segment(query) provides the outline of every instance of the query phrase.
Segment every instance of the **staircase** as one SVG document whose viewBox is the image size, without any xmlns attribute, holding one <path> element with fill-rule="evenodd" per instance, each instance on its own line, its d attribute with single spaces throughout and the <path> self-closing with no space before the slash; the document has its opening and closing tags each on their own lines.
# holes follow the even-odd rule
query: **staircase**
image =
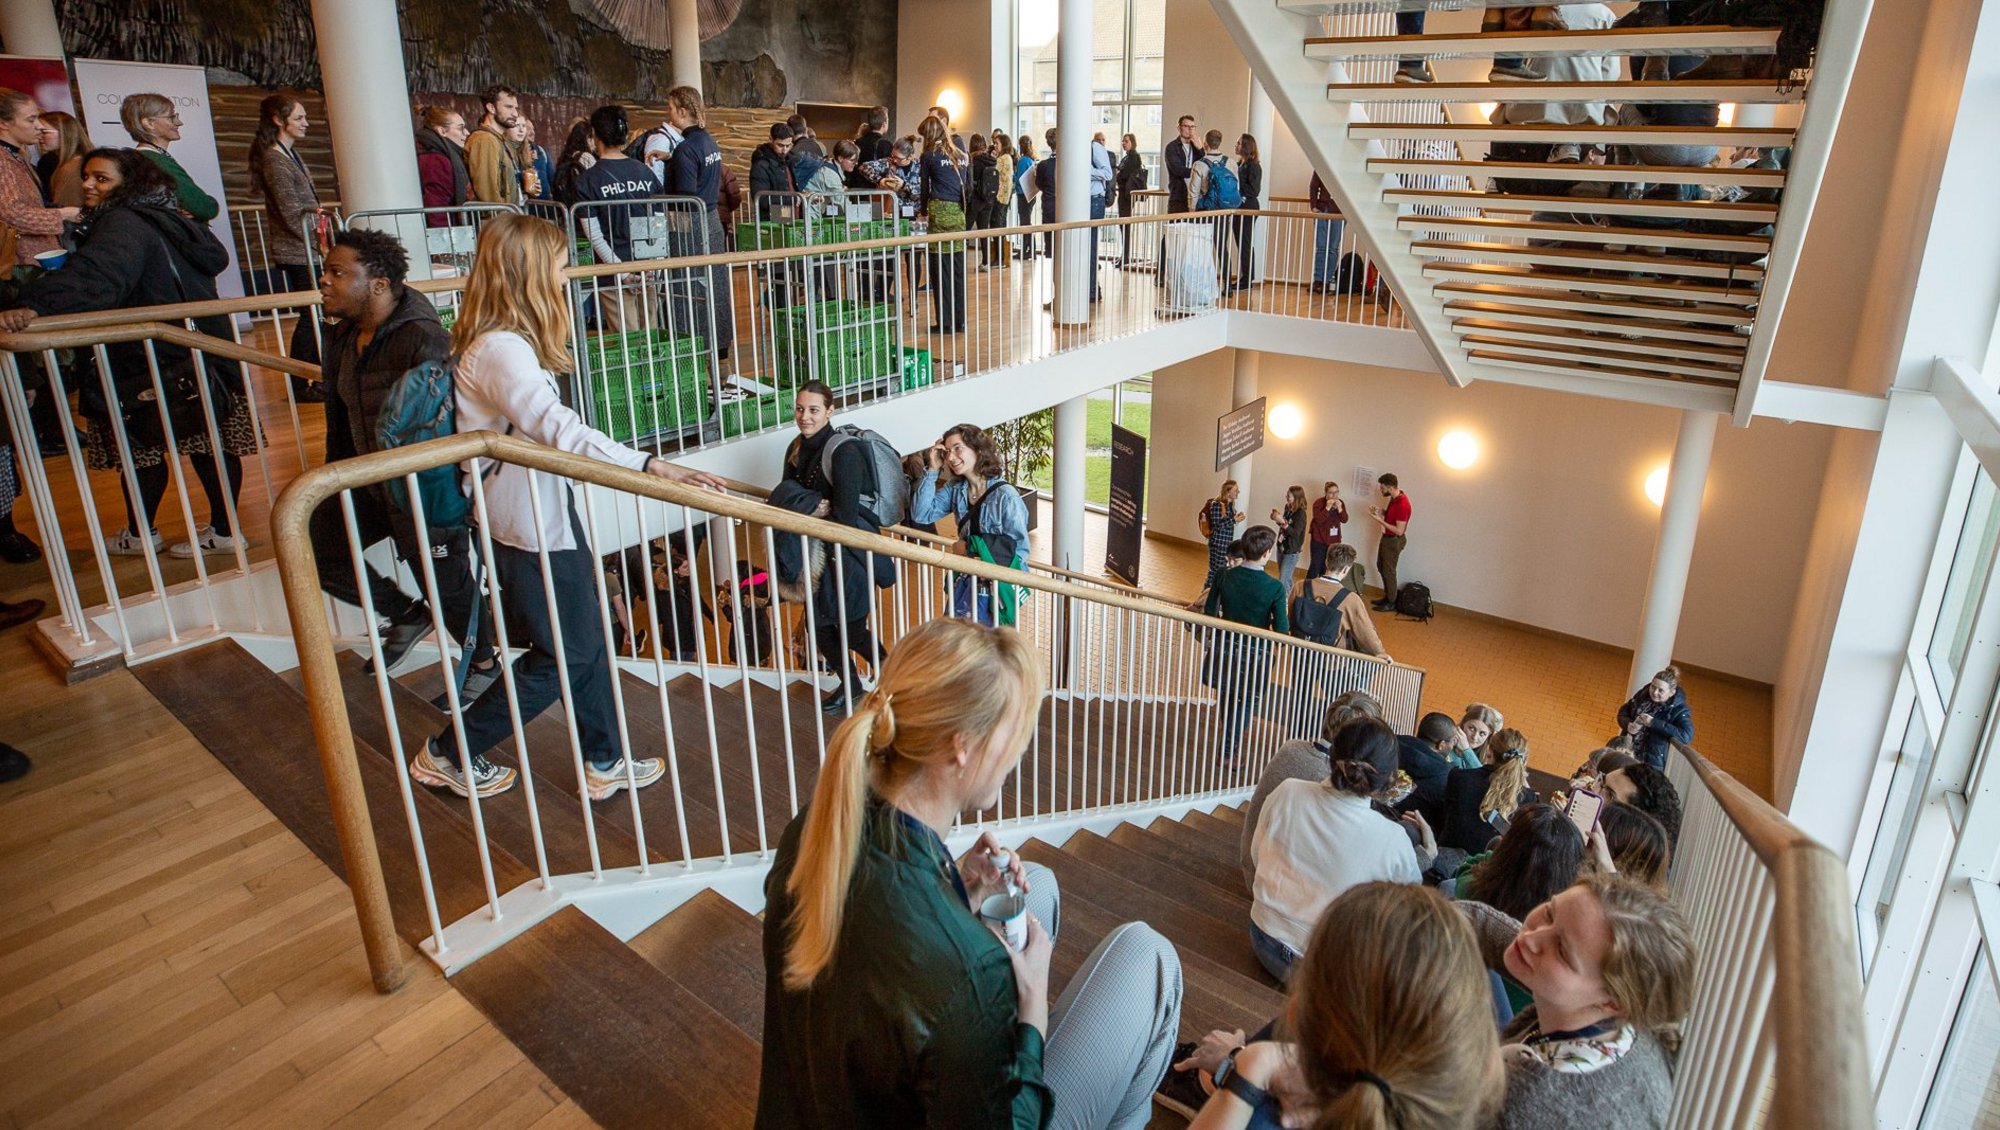
<svg viewBox="0 0 2000 1130">
<path fill-rule="evenodd" d="M 1733 413 L 1746 424 L 1820 176 L 1866 3 L 1830 0 L 1814 70 L 1779 79 L 1695 76 L 1669 82 L 1654 57 L 1713 60 L 1745 55 L 1767 63 L 1779 46 L 1780 29 L 1712 26 L 1542 28 L 1483 34 L 1480 20 L 1497 0 L 1456 0 L 1428 13 L 1423 35 L 1395 35 L 1390 13 L 1425 11 L 1422 0 L 1213 0 L 1216 10 L 1453 384 L 1484 379 Z M 1765 153 L 1756 167 L 1645 163 L 1647 146 L 1748 147 Z M 1545 76 L 1551 61 L 1592 60 L 1575 72 L 1616 75 L 1613 81 L 1514 81 L 1488 77 L 1495 59 L 1512 59 Z M 1649 110 L 1692 105 L 1719 106 L 1717 125 L 1642 124 Z M 1554 147 L 1601 147 L 1604 163 L 1553 163 Z M 1607 103 L 1602 125 L 1575 113 L 1547 115 L 1548 105 Z M 1392 81 L 1399 61 L 1420 59 L 1436 81 Z"/>
<path fill-rule="evenodd" d="M 747 1127 L 754 1111 L 763 1015 L 761 921 L 714 890 L 704 890 L 625 942 L 574 907 L 567 906 L 451 979 L 593 1119 L 606 1126 L 652 1126 L 670 1109 L 676 1126 Z M 1062 891 L 1062 928 L 1053 956 L 1053 987 L 1059 992 L 1101 938 L 1123 921 L 1146 920 L 1177 946 L 1185 972 L 1182 1035 L 1190 1039 L 1213 1028 L 1253 1028 L 1278 1014 L 1284 995 L 1255 961 L 1247 936 L 1249 901 L 1236 861 L 1243 814 L 1231 805 L 1118 827 L 1106 835 L 1080 830 L 1057 844 L 1030 838 L 1020 854 L 1055 871 Z M 323 788 L 309 765 L 312 736 L 305 700 L 289 677 L 272 672 L 232 641 L 181 652 L 134 669 L 135 674 L 251 791 L 337 872 L 341 858 Z M 768 759 L 746 731 L 718 734 L 717 757 L 679 765 L 687 809 L 685 824 L 653 824 L 674 815 L 666 783 L 642 793 L 651 858 L 664 863 L 682 837 L 706 854 L 723 850 L 717 806 L 763 806 L 771 839 L 790 817 L 790 782 L 749 768 Z M 398 933 L 413 945 L 431 933 L 414 846 L 396 812 L 403 802 L 375 684 L 350 655 L 340 662 Z M 553 872 L 590 870 L 590 841 L 574 798 L 561 711 L 553 709 L 527 728 L 544 842 Z M 446 916 L 476 912 L 479 863 L 474 826 L 458 798 L 419 789 L 413 793 L 433 874 L 465 881 L 436 883 Z M 536 847 L 521 806 L 492 803 L 482 807 L 494 881 L 501 889 L 533 879 Z M 603 866 L 624 866 L 638 854 L 627 796 L 591 806 Z M 427 675 L 391 684 L 405 750 L 443 720 L 428 703 Z M 1118 765 L 1144 725 L 1166 720 L 1162 710 L 1103 711 L 1108 763 Z M 699 682 L 684 676 L 661 688 L 637 679 L 638 687 L 677 716 L 698 708 Z M 813 692 L 801 683 L 787 695 L 795 727 L 815 725 Z M 775 720 L 787 703 L 761 685 L 752 691 L 754 718 Z M 1039 749 L 1053 748 L 1055 730 L 1071 721 L 1067 702 L 1045 711 Z M 1069 786 L 1059 758 L 1043 758 L 1044 788 Z M 1095 728 L 1098 703 L 1076 702 L 1076 718 Z M 738 832 L 730 850 L 754 853 L 757 838 Z M 1180 1119 L 1162 1113 L 1154 1125 L 1178 1126 Z M 720 793 L 701 784 L 704 775 L 720 779 Z"/>
</svg>

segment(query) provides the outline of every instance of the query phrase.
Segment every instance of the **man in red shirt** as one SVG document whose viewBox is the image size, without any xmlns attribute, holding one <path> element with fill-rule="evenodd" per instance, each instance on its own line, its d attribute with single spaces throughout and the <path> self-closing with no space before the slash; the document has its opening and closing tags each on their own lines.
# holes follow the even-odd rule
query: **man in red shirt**
<svg viewBox="0 0 2000 1130">
<path fill-rule="evenodd" d="M 1313 502 L 1310 509 L 1309 532 L 1311 542 L 1309 580 L 1324 575 L 1327 554 L 1331 546 L 1342 543 L 1341 527 L 1350 519 L 1337 482 L 1329 481 L 1324 484 L 1324 497 Z"/>
<path fill-rule="evenodd" d="M 1394 611 L 1397 588 L 1397 563 L 1406 545 L 1406 531 L 1413 512 L 1408 495 L 1399 488 L 1397 476 L 1392 473 L 1383 473 L 1378 480 L 1378 490 L 1386 502 L 1385 506 L 1370 506 L 1368 513 L 1381 530 L 1376 560 L 1384 596 L 1371 606 L 1378 611 Z"/>
</svg>

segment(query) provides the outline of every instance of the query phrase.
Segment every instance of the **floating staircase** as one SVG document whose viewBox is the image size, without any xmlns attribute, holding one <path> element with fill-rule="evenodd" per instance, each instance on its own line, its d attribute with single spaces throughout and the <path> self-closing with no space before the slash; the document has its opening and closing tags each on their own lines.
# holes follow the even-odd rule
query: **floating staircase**
<svg viewBox="0 0 2000 1130">
<path fill-rule="evenodd" d="M 563 908 L 451 980 L 597 1123 L 611 1127 L 659 1125 L 664 1110 L 681 1127 L 747 1127 L 754 1113 L 763 1018 L 762 924 L 758 917 L 708 889 L 624 942 L 574 907 Z M 1020 854 L 1055 871 L 1062 892 L 1062 922 L 1053 959 L 1053 985 L 1059 992 L 1101 938 L 1124 921 L 1146 920 L 1176 945 L 1185 971 L 1182 1035 L 1190 1039 L 1213 1028 L 1253 1028 L 1278 1014 L 1284 995 L 1253 957 L 1247 930 L 1249 901 L 1236 860 L 1244 817 L 1234 806 L 1097 833 L 1081 830 L 1056 844 L 1030 839 Z M 232 641 L 181 652 L 134 669 L 134 673 L 247 787 L 338 873 L 342 861 L 316 765 L 306 701 L 289 678 L 271 671 Z M 402 803 L 376 683 L 352 657 L 342 657 L 342 674 L 398 932 L 413 945 L 430 934 L 412 842 L 398 813 Z M 789 816 L 789 784 L 747 731 L 718 737 L 718 757 L 685 758 L 679 769 L 687 803 L 686 835 L 697 851 L 720 851 L 714 779 L 724 806 L 764 805 L 772 838 Z M 589 849 L 569 768 L 567 730 L 558 708 L 526 727 L 551 870 L 588 866 Z M 480 864 L 465 804 L 419 788 L 413 794 L 434 876 L 446 916 L 477 910 Z M 1045 706 L 1037 749 L 1053 749 L 1055 732 L 1073 723 L 1104 731 L 1104 765 L 1143 775 L 1145 758 L 1127 758 L 1145 728 L 1170 721 L 1175 707 L 1086 701 Z M 534 851 L 517 790 L 483 806 L 495 883 L 503 890 L 534 876 Z M 637 858 L 627 794 L 590 806 L 607 867 Z M 405 749 L 440 724 L 424 674 L 391 685 Z M 680 838 L 665 782 L 641 793 L 653 857 Z M 628 708 L 649 696 L 678 716 L 698 707 L 699 682 L 685 675 L 664 686 L 628 685 Z M 753 718 L 771 722 L 789 704 L 794 719 L 818 712 L 812 689 L 800 683 L 786 697 L 760 685 L 752 692 Z M 1043 757 L 1043 787 L 1070 787 L 1061 758 Z M 1180 1119 L 1160 1113 L 1155 1126 L 1178 1127 Z M 731 848 L 754 852 L 754 838 Z"/>
<path fill-rule="evenodd" d="M 1492 379 L 1686 407 L 1732 410 L 1746 422 L 1824 159 L 1825 145 L 1852 60 L 1845 27 L 1829 16 L 1815 70 L 1782 80 L 1721 75 L 1668 82 L 1645 68 L 1651 57 L 1771 56 L 1778 51 L 1781 28 L 1685 26 L 1482 32 L 1481 19 L 1497 0 L 1214 0 L 1215 8 L 1399 298 L 1450 382 Z M 1641 164 L 1631 148 L 1656 144 L 1789 151 L 1784 167 Z M 1607 59 L 1627 81 L 1516 81 L 1487 77 L 1491 59 L 1546 61 L 1568 57 Z M 1616 104 L 1721 106 L 1716 127 L 1621 124 Z M 1543 161 L 1514 152 L 1486 160 L 1498 145 L 1601 148 L 1604 163 Z M 1542 107 L 1556 103 L 1612 104 L 1604 124 L 1537 122 Z M 1425 34 L 1395 35 L 1392 13 L 1427 11 Z M 1399 61 L 1425 59 L 1435 81 L 1393 81 Z M 1807 104 L 1830 76 L 1834 105 L 1814 115 Z M 1519 106 L 1524 122 L 1494 121 L 1501 105 Z"/>
</svg>

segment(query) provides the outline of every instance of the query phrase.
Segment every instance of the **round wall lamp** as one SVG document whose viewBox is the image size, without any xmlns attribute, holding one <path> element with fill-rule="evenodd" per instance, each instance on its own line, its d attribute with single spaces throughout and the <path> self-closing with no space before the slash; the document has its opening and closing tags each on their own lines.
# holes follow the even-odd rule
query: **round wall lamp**
<svg viewBox="0 0 2000 1130">
<path fill-rule="evenodd" d="M 1303 431 L 1304 419 L 1302 410 L 1294 404 L 1287 402 L 1278 404 L 1270 410 L 1267 421 L 1270 431 L 1280 439 L 1289 440 L 1297 437 Z"/>
<path fill-rule="evenodd" d="M 1644 491 L 1646 496 L 1656 507 L 1663 506 L 1669 475 L 1669 467 L 1665 464 L 1661 464 L 1648 473 L 1644 481 Z"/>
<path fill-rule="evenodd" d="M 943 88 L 938 93 L 933 104 L 944 109 L 954 123 L 963 121 L 966 109 L 964 97 L 954 88 Z"/>
<path fill-rule="evenodd" d="M 1437 451 L 1438 458 L 1448 467 L 1455 470 L 1464 470 L 1475 464 L 1481 456 L 1481 444 L 1477 437 L 1465 430 L 1454 430 L 1445 434 L 1438 442 Z"/>
</svg>

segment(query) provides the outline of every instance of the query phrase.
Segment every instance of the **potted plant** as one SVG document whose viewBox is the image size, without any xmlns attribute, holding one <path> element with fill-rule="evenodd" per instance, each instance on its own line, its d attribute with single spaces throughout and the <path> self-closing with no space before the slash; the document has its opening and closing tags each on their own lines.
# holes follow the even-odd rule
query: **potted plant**
<svg viewBox="0 0 2000 1130">
<path fill-rule="evenodd" d="M 1037 528 L 1040 491 L 1027 485 L 1027 480 L 1045 474 L 1052 465 L 1054 437 L 1053 412 L 1050 408 L 998 424 L 988 430 L 1000 455 L 1006 480 L 1015 486 L 1027 507 L 1028 525 L 1031 530 Z"/>
</svg>

